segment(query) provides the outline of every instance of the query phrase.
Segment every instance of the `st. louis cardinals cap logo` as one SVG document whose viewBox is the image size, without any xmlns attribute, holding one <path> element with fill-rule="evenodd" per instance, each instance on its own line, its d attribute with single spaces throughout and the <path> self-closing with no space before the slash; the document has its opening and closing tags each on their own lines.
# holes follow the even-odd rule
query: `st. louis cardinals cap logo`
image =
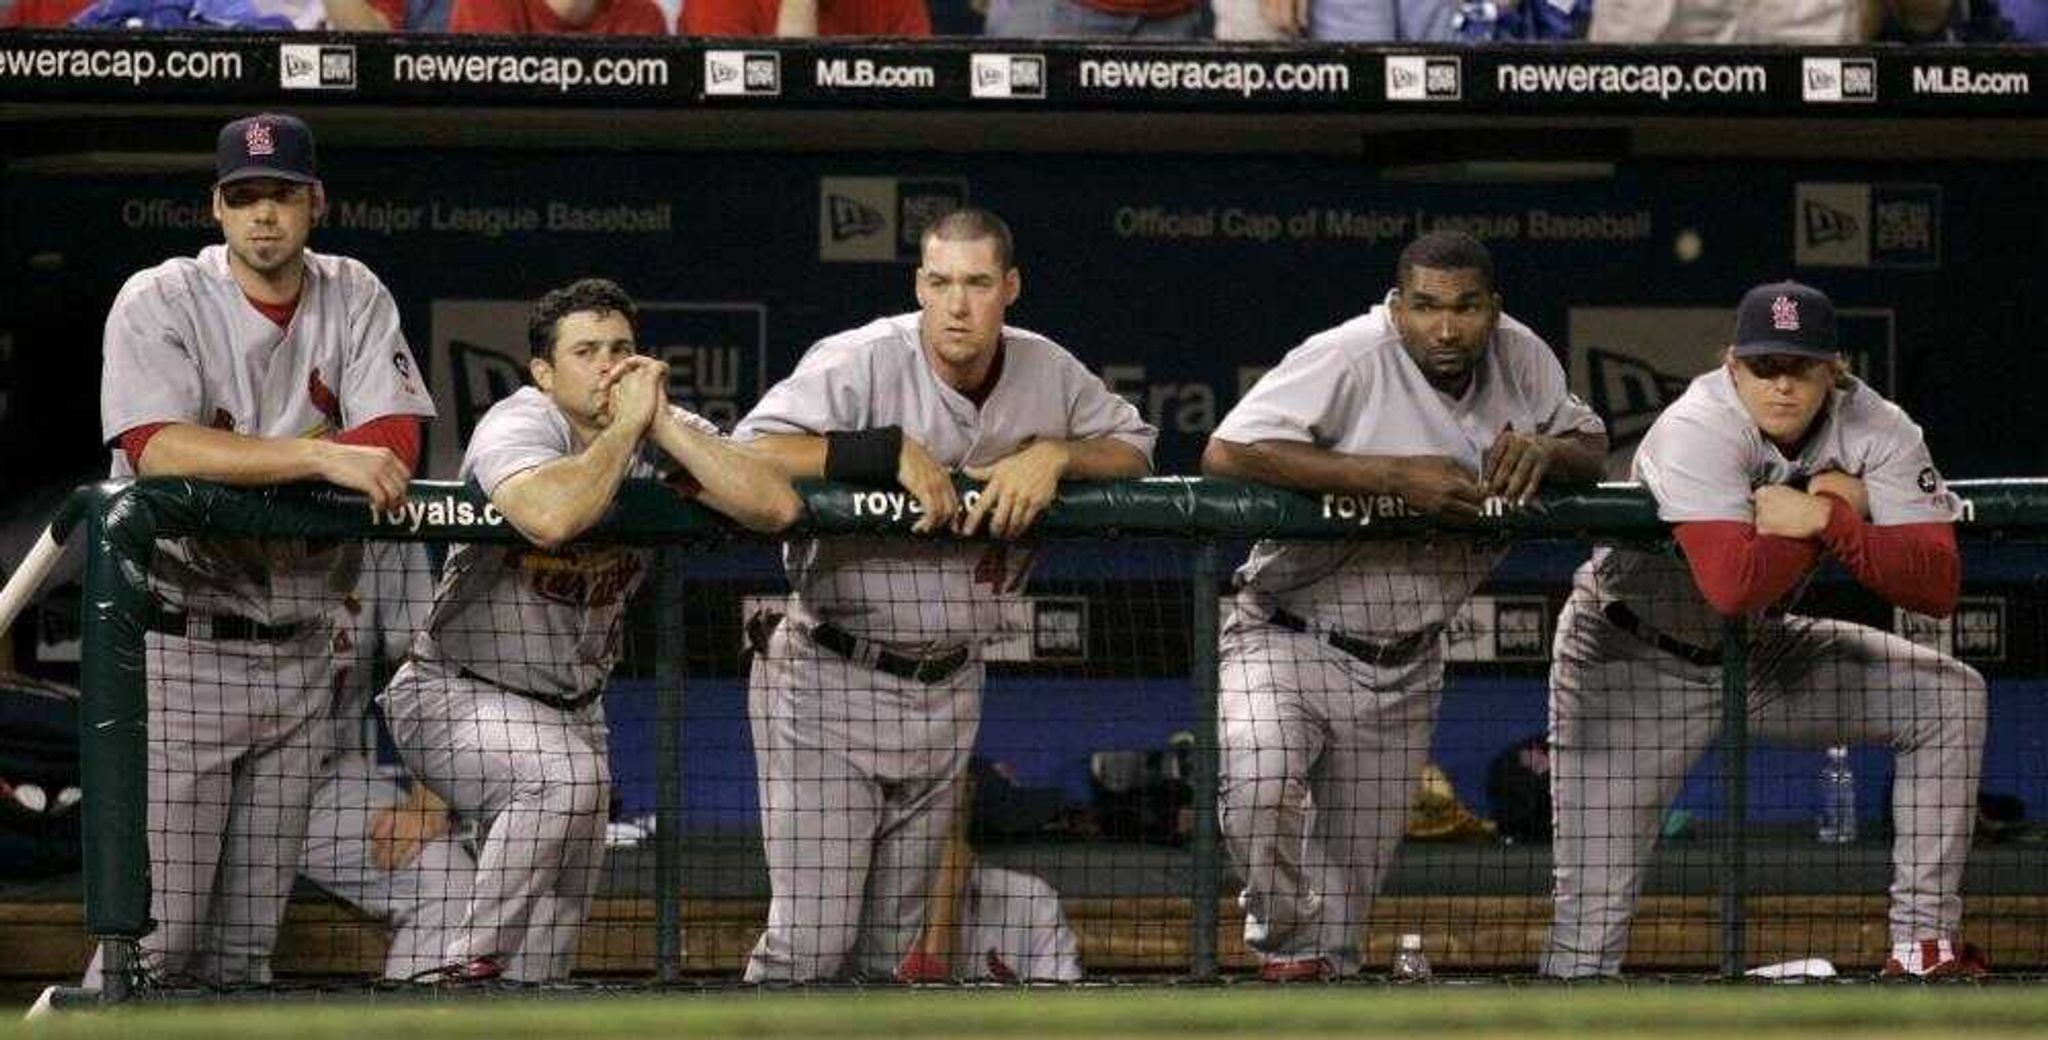
<svg viewBox="0 0 2048 1040">
<path fill-rule="evenodd" d="M 1773 328 L 1782 331 L 1797 331 L 1800 327 L 1798 304 L 1787 295 L 1779 295 L 1772 301 L 1771 310 Z"/>
<path fill-rule="evenodd" d="M 267 123 L 252 120 L 247 125 L 245 133 L 245 148 L 248 155 L 252 157 L 275 155 L 275 146 L 270 127 Z"/>
</svg>

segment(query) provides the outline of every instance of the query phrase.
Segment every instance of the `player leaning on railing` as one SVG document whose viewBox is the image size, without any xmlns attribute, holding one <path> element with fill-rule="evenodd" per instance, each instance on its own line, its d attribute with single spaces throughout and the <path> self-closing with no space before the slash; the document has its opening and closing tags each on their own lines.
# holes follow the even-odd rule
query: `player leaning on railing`
<svg viewBox="0 0 2048 1040">
<path fill-rule="evenodd" d="M 623 479 L 663 472 L 700 501 L 756 531 L 774 534 L 795 521 L 802 507 L 786 478 L 771 464 L 721 438 L 709 422 L 666 401 L 666 365 L 637 351 L 635 304 L 612 282 L 588 278 L 545 295 L 528 322 L 533 383 L 492 406 L 470 436 L 461 469 L 533 546 L 458 545 L 449 558 L 426 629 L 380 699 L 398 749 L 415 775 L 484 829 L 470 901 L 438 975 L 448 981 L 565 979 L 573 967 L 577 940 L 599 879 L 611 786 L 602 693 L 620 653 L 626 601 L 645 575 L 651 551 L 572 543 L 608 510 Z"/>
<path fill-rule="evenodd" d="M 188 477 L 247 487 L 317 479 L 364 493 L 379 507 L 401 501 L 419 451 L 418 418 L 436 414 L 413 372 L 392 296 L 357 260 L 307 251 L 310 230 L 327 206 L 309 127 L 292 116 L 264 114 L 231 122 L 218 134 L 213 209 L 225 242 L 139 273 L 124 286 L 106 320 L 102 436 L 114 450 L 113 475 Z M 335 658 L 330 648 L 339 598 L 353 585 L 361 554 L 355 545 L 191 538 L 162 544 L 152 566 L 152 585 L 162 600 L 147 634 L 149 842 L 155 931 L 143 938 L 144 968 L 159 978 L 220 985 L 268 982 L 271 950 L 297 868 L 312 784 L 325 746 Z"/>
<path fill-rule="evenodd" d="M 1898 407 L 1849 374 L 1838 350 L 1834 304 L 1819 290 L 1789 282 L 1758 286 L 1743 297 L 1724 364 L 1700 377 L 1651 425 L 1633 467 L 1673 529 L 1686 558 L 1619 548 L 1600 548 L 1581 569 L 1558 625 L 1551 681 L 1556 916 L 1541 970 L 1564 977 L 1618 974 L 1626 951 L 1629 925 L 1664 811 L 1714 732 L 1720 712 L 1722 616 L 1750 617 L 1748 710 L 1754 735 L 1811 746 L 1883 741 L 1895 750 L 1889 976 L 1982 974 L 1985 958 L 1956 937 L 1963 912 L 1959 892 L 1977 807 L 1979 769 L 1986 733 L 1986 686 L 1979 673 L 1953 658 L 1868 626 L 1783 612 L 1823 557 L 1832 557 L 1865 586 L 1899 607 L 1945 617 L 1957 603 L 1961 567 L 1953 527 L 1959 507 L 1934 465 L 1918 426 Z"/>
</svg>

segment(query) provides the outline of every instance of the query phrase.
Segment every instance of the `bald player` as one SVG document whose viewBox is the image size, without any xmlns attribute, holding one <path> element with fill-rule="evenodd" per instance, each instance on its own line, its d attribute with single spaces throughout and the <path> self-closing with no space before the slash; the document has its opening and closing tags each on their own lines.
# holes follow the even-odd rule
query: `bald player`
<svg viewBox="0 0 2048 1040">
<path fill-rule="evenodd" d="M 113 476 L 181 476 L 246 487 L 315 480 L 362 492 L 381 508 L 400 502 L 419 453 L 418 420 L 435 412 L 418 380 L 392 297 L 375 275 L 355 260 L 308 251 L 308 234 L 327 206 L 309 127 L 289 115 L 262 114 L 230 122 L 219 132 L 212 209 L 225 241 L 134 275 L 122 288 L 106 321 L 101 399 L 103 438 L 113 450 Z M 158 977 L 220 985 L 268 982 L 270 953 L 298 863 L 311 786 L 328 739 L 332 640 L 338 603 L 356 583 L 361 546 L 191 538 L 160 543 L 150 581 L 161 600 L 147 636 L 149 840 L 154 931 L 142 941 L 145 967 Z"/>
<path fill-rule="evenodd" d="M 937 219 L 923 235 L 915 288 L 921 311 L 882 319 L 819 341 L 734 431 L 780 461 L 792 475 L 902 488 L 922 512 L 913 530 L 929 538 L 847 538 L 788 543 L 784 560 L 793 587 L 788 614 L 750 669 L 749 704 L 772 898 L 766 930 L 750 955 L 745 977 L 752 982 L 891 976 L 920 931 L 979 721 L 983 642 L 1002 634 L 1003 600 L 1021 595 L 1033 552 L 1010 543 L 1026 534 L 1066 479 L 1107 479 L 1148 474 L 1156 431 L 1071 355 L 1045 337 L 1003 324 L 1022 287 L 1009 228 L 992 213 L 967 208 Z M 951 480 L 956 472 L 987 483 L 977 500 L 964 509 Z"/>
<path fill-rule="evenodd" d="M 1245 938 L 1270 982 L 1354 975 L 1360 968 L 1361 930 L 1405 825 L 1411 794 L 1426 756 L 1443 681 L 1442 630 L 1487 575 L 1503 551 L 1443 536 L 1429 542 L 1259 542 L 1237 574 L 1238 596 L 1220 639 L 1219 713 L 1221 825 L 1244 883 Z M 1521 504 L 1545 486 L 1595 482 L 1607 449 L 1604 427 L 1568 389 L 1553 351 L 1527 327 L 1502 313 L 1489 252 L 1464 233 L 1436 232 L 1411 242 L 1398 257 L 1395 288 L 1370 312 L 1310 338 L 1264 376 L 1218 426 L 1203 456 L 1204 473 L 1323 493 L 1398 496 L 1408 507 L 1455 524 L 1476 517 L 1490 494 Z"/>
<path fill-rule="evenodd" d="M 1896 752 L 1891 942 L 1885 973 L 1933 976 L 1983 973 L 1984 958 L 1956 938 L 1986 723 L 1983 677 L 1953 658 L 1868 626 L 1784 612 L 1827 556 L 1888 602 L 1922 613 L 1946 617 L 1957 604 L 1961 567 L 1952 525 L 1960 511 L 1906 412 L 1849 374 L 1837 348 L 1835 307 L 1820 290 L 1787 282 L 1757 286 L 1743 297 L 1724 364 L 1698 377 L 1653 423 L 1634 458 L 1634 475 L 1651 493 L 1686 557 L 1602 547 L 1579 571 L 1558 627 L 1551 678 L 1555 915 L 1541 970 L 1561 978 L 1619 974 L 1643 874 L 1665 809 L 1715 732 L 1720 710 L 1720 633 L 1724 616 L 1749 619 L 1749 725 L 1754 736 L 1813 747 L 1867 741 L 1888 743 Z"/>
<path fill-rule="evenodd" d="M 459 545 L 448 559 L 432 611 L 407 660 L 379 698 L 398 749 L 413 774 L 483 829 L 470 898 L 434 981 L 546 981 L 566 979 L 600 874 L 611 786 L 602 695 L 621 648 L 627 600 L 645 576 L 649 551 L 574 541 L 605 515 L 624 479 L 652 477 L 666 469 L 701 502 L 754 530 L 775 533 L 796 520 L 802 503 L 773 464 L 723 440 L 708 421 L 666 402 L 666 365 L 637 351 L 637 307 L 615 283 L 586 278 L 544 295 L 533 308 L 528 325 L 531 385 L 494 404 L 473 431 L 460 470 L 526 538 L 528 546 Z"/>
</svg>

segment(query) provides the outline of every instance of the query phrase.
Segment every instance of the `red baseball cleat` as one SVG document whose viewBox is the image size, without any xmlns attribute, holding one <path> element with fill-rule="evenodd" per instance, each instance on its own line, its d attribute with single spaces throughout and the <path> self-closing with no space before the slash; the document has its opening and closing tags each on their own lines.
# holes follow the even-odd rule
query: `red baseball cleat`
<svg viewBox="0 0 2048 1040">
<path fill-rule="evenodd" d="M 1326 959 L 1318 957 L 1305 959 L 1283 960 L 1269 960 L 1262 964 L 1259 970 L 1259 979 L 1264 982 L 1279 983 L 1325 981 L 1336 977 L 1335 967 Z"/>
<path fill-rule="evenodd" d="M 923 950 L 913 949 L 906 954 L 894 972 L 894 981 L 905 984 L 926 983 L 942 983 L 952 980 L 951 972 L 945 960 Z"/>
<path fill-rule="evenodd" d="M 1981 949 L 1974 944 L 1959 941 L 1921 940 L 1919 944 L 1919 970 L 1914 970 L 1895 955 L 1889 956 L 1881 972 L 1881 977 L 1894 978 L 1953 979 L 1982 977 L 1990 973 L 1988 959 Z"/>
</svg>

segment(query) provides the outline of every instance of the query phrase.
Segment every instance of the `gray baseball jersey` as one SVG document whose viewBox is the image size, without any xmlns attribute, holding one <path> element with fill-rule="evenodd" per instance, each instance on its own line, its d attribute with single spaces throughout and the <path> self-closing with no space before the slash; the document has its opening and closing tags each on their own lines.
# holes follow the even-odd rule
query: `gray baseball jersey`
<svg viewBox="0 0 2048 1040">
<path fill-rule="evenodd" d="M 737 441 L 792 434 L 814 435 L 898 425 L 946 469 L 995 463 L 1035 439 L 1116 438 L 1150 457 L 1158 432 L 1069 353 L 1041 335 L 1005 326 L 1001 377 L 980 407 L 938 378 L 920 347 L 917 313 L 888 317 L 817 342 L 789 376 L 772 388 L 733 432 Z M 804 624 L 827 620 L 870 639 L 907 644 L 955 644 L 991 638 L 1004 629 L 1001 599 L 1019 595 L 1028 572 L 1029 555 L 1004 546 L 954 542 L 909 547 L 900 539 L 847 539 L 790 542 L 784 558 L 795 593 L 791 616 Z"/>
<path fill-rule="evenodd" d="M 1504 430 L 1551 435 L 1603 432 L 1598 416 L 1568 392 L 1563 371 L 1549 347 L 1525 325 L 1504 315 L 1466 393 L 1456 400 L 1435 389 L 1404 351 L 1387 306 L 1382 305 L 1344 324 L 1311 337 L 1266 374 L 1228 414 L 1212 436 L 1241 445 L 1266 440 L 1300 442 L 1348 454 L 1408 456 L 1448 455 L 1480 474 L 1485 452 Z M 1332 543 L 1260 541 L 1237 573 L 1241 602 L 1260 615 L 1276 605 L 1340 631 L 1388 637 L 1442 625 L 1489 572 L 1500 554 L 1457 541 Z"/>
<path fill-rule="evenodd" d="M 101 396 L 102 440 L 113 446 L 112 475 L 133 476 L 127 457 L 115 443 L 124 432 L 153 423 L 185 423 L 265 437 L 321 437 L 388 415 L 435 416 L 435 409 L 418 378 L 390 293 L 364 265 L 350 258 L 305 252 L 305 285 L 289 326 L 282 329 L 251 306 L 230 273 L 225 246 L 214 245 L 192 258 L 175 258 L 131 277 L 118 295 L 106 322 Z M 356 546 L 310 549 L 302 542 L 256 544 L 215 539 L 169 541 L 157 553 L 154 578 L 158 594 L 184 609 L 238 615 L 273 624 L 323 618 L 330 605 L 354 586 Z"/>
<path fill-rule="evenodd" d="M 627 599 L 645 576 L 650 552 L 616 546 L 580 544 L 549 552 L 530 546 L 463 544 L 452 549 L 427 625 L 415 644 L 416 657 L 455 664 L 499 685 L 525 692 L 572 696 L 595 689 L 605 681 L 619 654 Z M 493 405 L 474 429 L 461 465 L 461 479 L 475 482 L 487 496 L 514 475 L 581 452 L 567 419 L 547 394 L 527 386 Z M 652 478 L 659 470 L 651 454 L 645 451 L 628 466 L 627 478 Z M 714 424 L 682 409 L 672 409 L 683 422 L 715 436 Z"/>
<path fill-rule="evenodd" d="M 1731 374 L 1723 366 L 1699 376 L 1654 422 L 1636 453 L 1631 475 L 1657 498 L 1659 517 L 1667 521 L 1753 521 L 1752 490 L 1765 485 L 1803 485 L 1807 477 L 1835 469 L 1864 479 L 1873 524 L 1886 525 L 1954 521 L 1961 508 L 1934 465 L 1919 427 L 1898 407 L 1850 376 L 1831 394 L 1816 431 L 1792 458 L 1763 436 L 1739 399 Z M 1694 645 L 1717 646 L 1721 621 L 1701 595 L 1685 562 L 1670 555 L 1603 547 L 1595 553 L 1589 575 L 1602 596 L 1627 601 L 1650 626 Z"/>
</svg>

